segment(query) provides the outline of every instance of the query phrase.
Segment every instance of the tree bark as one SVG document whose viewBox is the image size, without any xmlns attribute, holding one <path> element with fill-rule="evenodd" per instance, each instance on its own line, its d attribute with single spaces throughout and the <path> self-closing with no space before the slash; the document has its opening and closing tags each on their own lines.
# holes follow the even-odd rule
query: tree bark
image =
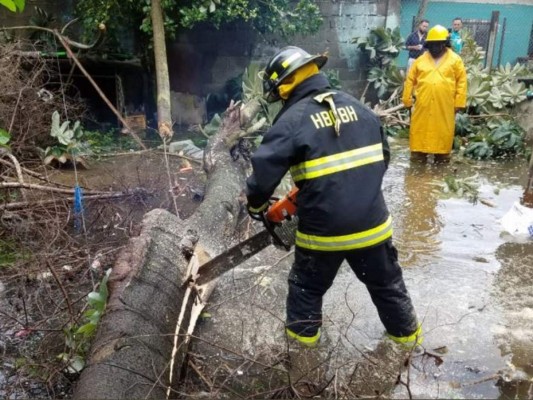
<svg viewBox="0 0 533 400">
<path fill-rule="evenodd" d="M 421 20 L 424 19 L 426 12 L 428 4 L 430 0 L 421 0 L 419 8 L 417 14 L 415 22 L 415 30 L 418 25 L 419 25 Z"/>
<path fill-rule="evenodd" d="M 227 139 L 249 122 L 259 110 L 259 104 L 253 102 L 243 107 L 232 105 L 228 110 L 218 133 L 210 139 L 204 154 L 204 164 L 207 180 L 205 199 L 192 216 L 184 221 L 164 210 L 153 210 L 145 216 L 140 236 L 133 238 L 117 259 L 109 280 L 110 295 L 107 307 L 91 349 L 87 366 L 83 371 L 74 392 L 73 399 L 170 398 L 179 397 L 173 388 L 186 364 L 189 341 L 199 315 L 216 284 L 216 280 L 201 287 L 188 287 L 182 284 L 190 274 L 189 267 L 198 268 L 201 263 L 223 252 L 230 247 L 240 211 L 246 163 L 240 160 L 234 160 L 230 154 Z"/>
<path fill-rule="evenodd" d="M 163 138 L 170 138 L 172 135 L 172 120 L 171 113 L 170 90 L 169 76 L 165 38 L 163 11 L 160 0 L 152 0 L 151 5 L 151 13 L 153 33 L 154 51 L 157 87 L 157 103 L 158 125 L 159 135 Z"/>
</svg>

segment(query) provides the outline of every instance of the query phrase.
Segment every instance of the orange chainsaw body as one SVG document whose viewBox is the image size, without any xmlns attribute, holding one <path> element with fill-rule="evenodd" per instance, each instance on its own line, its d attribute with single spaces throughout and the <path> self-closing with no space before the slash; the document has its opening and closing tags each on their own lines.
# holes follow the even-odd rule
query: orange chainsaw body
<svg viewBox="0 0 533 400">
<path fill-rule="evenodd" d="M 297 209 L 296 198 L 298 191 L 298 187 L 293 187 L 288 194 L 287 194 L 282 198 L 271 205 L 266 213 L 266 217 L 270 222 L 279 223 L 283 222 L 285 220 L 289 219 L 296 214 Z"/>
</svg>

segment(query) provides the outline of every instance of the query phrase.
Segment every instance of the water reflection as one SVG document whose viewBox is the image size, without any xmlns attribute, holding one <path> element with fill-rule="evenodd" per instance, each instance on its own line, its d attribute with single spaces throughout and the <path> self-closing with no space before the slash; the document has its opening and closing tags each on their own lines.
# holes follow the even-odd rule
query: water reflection
<svg viewBox="0 0 533 400">
<path fill-rule="evenodd" d="M 396 237 L 398 244 L 401 249 L 402 265 L 406 267 L 426 265 L 432 262 L 439 252 L 441 243 L 438 236 L 443 225 L 437 209 L 437 205 L 440 193 L 439 183 L 442 182 L 444 167 L 411 162 L 405 171 L 404 180 L 404 192 L 405 196 L 403 206 L 399 211 L 401 231 Z"/>
</svg>

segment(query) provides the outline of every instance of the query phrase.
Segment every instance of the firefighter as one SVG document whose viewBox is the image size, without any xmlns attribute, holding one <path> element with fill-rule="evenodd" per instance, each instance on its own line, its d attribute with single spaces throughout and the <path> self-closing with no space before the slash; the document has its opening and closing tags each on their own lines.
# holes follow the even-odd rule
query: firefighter
<svg viewBox="0 0 533 400">
<path fill-rule="evenodd" d="M 428 31 L 425 46 L 429 50 L 417 58 L 410 69 L 404 85 L 402 100 L 405 107 L 409 108 L 413 107 L 413 95 L 416 91 L 416 102 L 411 113 L 410 140 L 411 159 L 417 161 L 427 161 L 428 155 L 433 154 L 436 162 L 449 162 L 452 149 L 455 129 L 455 114 L 466 106 L 467 76 L 462 59 L 449 48 L 449 32 L 445 27 L 437 25 Z"/>
<path fill-rule="evenodd" d="M 322 322 L 322 298 L 331 285 L 343 260 L 347 260 L 354 273 L 366 286 L 389 336 L 397 342 L 414 344 L 421 341 L 421 329 L 404 283 L 395 248 L 392 243 L 392 221 L 381 190 L 382 179 L 389 163 L 389 147 L 377 116 L 353 97 L 341 91 L 331 89 L 327 78 L 319 72 L 328 59 L 323 55 L 311 55 L 301 48 L 290 46 L 282 49 L 271 59 L 263 72 L 263 86 L 265 97 L 269 102 L 281 101 L 283 106 L 252 158 L 253 173 L 247 180 L 248 211 L 256 219 L 268 209 L 268 200 L 288 170 L 299 190 L 297 197 L 299 223 L 296 235 L 295 260 L 288 277 L 289 287 L 286 308 L 286 334 L 305 345 L 314 347 L 319 341 Z"/>
</svg>

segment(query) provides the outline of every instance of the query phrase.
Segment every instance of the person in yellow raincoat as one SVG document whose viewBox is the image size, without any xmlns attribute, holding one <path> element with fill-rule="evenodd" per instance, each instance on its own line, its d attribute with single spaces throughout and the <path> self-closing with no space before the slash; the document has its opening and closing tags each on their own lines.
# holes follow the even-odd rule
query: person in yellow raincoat
<svg viewBox="0 0 533 400">
<path fill-rule="evenodd" d="M 449 161 L 453 143 L 455 127 L 455 113 L 466 106 L 467 79 L 466 72 L 462 59 L 449 48 L 449 32 L 445 27 L 437 25 L 428 31 L 425 47 L 429 50 L 417 58 L 410 69 L 404 85 L 402 100 L 405 107 L 411 108 L 410 142 L 411 160 L 426 160 L 429 154 L 435 154 L 435 162 L 444 162 Z M 413 106 L 414 96 L 417 96 Z"/>
</svg>

